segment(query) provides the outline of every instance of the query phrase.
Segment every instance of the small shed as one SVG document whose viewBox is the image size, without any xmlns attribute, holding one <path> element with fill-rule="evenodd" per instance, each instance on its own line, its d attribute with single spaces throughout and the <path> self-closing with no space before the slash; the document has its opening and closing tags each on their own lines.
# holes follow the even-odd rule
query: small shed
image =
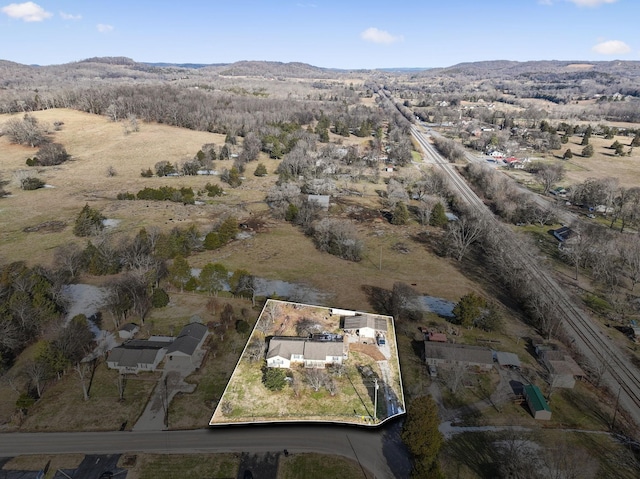
<svg viewBox="0 0 640 479">
<path fill-rule="evenodd" d="M 447 341 L 446 333 L 430 332 L 426 334 L 426 339 L 429 341 L 442 342 L 446 343 Z"/>
<path fill-rule="evenodd" d="M 553 236 L 561 242 L 565 242 L 566 241 L 575 235 L 574 231 L 570 228 L 566 226 L 562 226 L 562 227 L 555 230 L 553 230 Z"/>
<path fill-rule="evenodd" d="M 125 324 L 119 329 L 118 334 L 121 339 L 133 339 L 135 335 L 139 330 L 139 325 L 130 322 Z"/>
<path fill-rule="evenodd" d="M 530 384 L 523 387 L 523 394 L 529 408 L 534 418 L 538 420 L 551 420 L 551 410 L 540 389 L 534 385 Z"/>
</svg>

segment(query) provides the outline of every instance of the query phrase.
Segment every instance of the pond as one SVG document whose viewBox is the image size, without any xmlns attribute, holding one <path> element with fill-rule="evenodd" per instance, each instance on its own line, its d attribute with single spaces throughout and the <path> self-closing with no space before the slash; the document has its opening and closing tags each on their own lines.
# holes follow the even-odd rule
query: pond
<svg viewBox="0 0 640 479">
<path fill-rule="evenodd" d="M 256 296 L 276 296 L 294 302 L 312 304 L 321 306 L 325 305 L 331 296 L 329 293 L 325 293 L 302 283 L 293 283 L 281 280 L 275 280 L 258 277 L 254 277 L 254 283 L 256 290 Z M 202 270 L 198 268 L 192 268 L 191 271 L 192 276 L 197 278 Z M 227 291 L 231 290 L 229 284 L 225 284 L 222 290 Z M 229 277 L 234 273 L 229 272 Z"/>
<path fill-rule="evenodd" d="M 456 303 L 441 298 L 430 296 L 424 295 L 426 296 L 420 296 L 420 303 L 424 310 L 424 311 L 431 312 L 443 317 L 454 317 L 453 310 Z"/>
<path fill-rule="evenodd" d="M 76 315 L 83 314 L 88 318 L 96 314 L 106 301 L 108 294 L 107 288 L 84 284 L 71 284 L 63 286 L 63 294 L 68 304 L 66 321 L 68 322 Z M 97 324 L 88 319 L 89 326 L 94 335 L 99 348 L 103 348 L 103 350 L 109 350 L 116 346 L 117 342 L 113 334 L 105 330 L 101 330 Z"/>
</svg>

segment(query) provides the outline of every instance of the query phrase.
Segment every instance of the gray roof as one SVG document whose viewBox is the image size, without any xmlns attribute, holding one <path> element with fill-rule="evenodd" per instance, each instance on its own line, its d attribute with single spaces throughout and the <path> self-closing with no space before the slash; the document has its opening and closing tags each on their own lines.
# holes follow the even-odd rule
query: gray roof
<svg viewBox="0 0 640 479">
<path fill-rule="evenodd" d="M 289 359 L 294 354 L 303 356 L 305 360 L 325 360 L 327 356 L 342 356 L 344 351 L 343 341 L 315 341 L 311 339 L 296 337 L 273 337 L 269 343 L 269 347 L 266 358 L 272 358 L 278 356 Z"/>
<path fill-rule="evenodd" d="M 139 326 L 137 324 L 133 323 L 125 323 L 120 329 L 120 331 L 127 331 L 129 332 L 140 329 L 139 328 Z"/>
<path fill-rule="evenodd" d="M 154 349 L 128 348 L 123 346 L 119 346 L 111 350 L 107 361 L 117 363 L 119 367 L 135 367 L 139 364 L 154 364 L 154 363 L 161 348 Z"/>
<path fill-rule="evenodd" d="M 429 341 L 424 341 L 425 355 L 426 358 L 434 358 L 453 361 L 493 365 L 493 355 L 490 349 L 481 347 L 451 343 L 445 343 Z"/>
<path fill-rule="evenodd" d="M 183 327 L 175 341 L 169 346 L 167 354 L 178 352 L 191 356 L 195 351 L 207 332 L 207 327 L 200 323 L 191 323 Z"/>
<path fill-rule="evenodd" d="M 367 327 L 376 330 L 387 331 L 387 319 L 377 316 L 365 314 L 359 314 L 357 315 L 344 318 L 344 329 L 356 329 L 363 328 Z"/>
<path fill-rule="evenodd" d="M 154 340 L 133 339 L 125 342 L 121 345 L 119 347 L 127 349 L 147 349 L 156 350 L 166 348 L 171 344 L 171 340 L 164 341 Z"/>
<path fill-rule="evenodd" d="M 515 353 L 497 351 L 495 352 L 497 362 L 501 366 L 513 366 L 518 368 L 522 367 L 518 356 Z"/>
</svg>

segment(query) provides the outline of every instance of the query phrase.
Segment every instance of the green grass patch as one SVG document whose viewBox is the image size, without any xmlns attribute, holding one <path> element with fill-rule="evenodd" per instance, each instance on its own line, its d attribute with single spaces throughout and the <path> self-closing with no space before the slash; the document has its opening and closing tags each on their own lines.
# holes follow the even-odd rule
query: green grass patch
<svg viewBox="0 0 640 479">
<path fill-rule="evenodd" d="M 332 478 L 353 479 L 361 479 L 363 476 L 363 472 L 356 462 L 345 458 L 332 456 L 329 458 L 326 456 L 318 454 L 297 454 L 287 457 L 280 457 L 278 474 L 277 479 L 321 479 Z"/>
<path fill-rule="evenodd" d="M 142 479 L 172 479 L 176 478 L 185 479 L 224 479 L 238 476 L 237 475 L 240 464 L 240 457 L 236 454 L 218 454 L 214 455 L 146 455 L 138 457 L 138 462 L 134 470 L 138 473 L 137 478 Z"/>
</svg>

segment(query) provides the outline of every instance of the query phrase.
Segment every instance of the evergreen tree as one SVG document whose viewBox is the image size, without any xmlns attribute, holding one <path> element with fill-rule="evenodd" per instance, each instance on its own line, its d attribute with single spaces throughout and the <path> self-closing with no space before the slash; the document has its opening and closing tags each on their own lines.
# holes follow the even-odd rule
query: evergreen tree
<svg viewBox="0 0 640 479">
<path fill-rule="evenodd" d="M 280 368 L 265 368 L 263 375 L 263 383 L 265 387 L 271 391 L 279 391 L 283 389 L 286 383 L 285 377 L 286 377 L 284 370 Z"/>
<path fill-rule="evenodd" d="M 583 157 L 592 157 L 594 153 L 594 146 L 589 144 L 584 147 L 581 154 L 582 154 Z"/>
<path fill-rule="evenodd" d="M 289 222 L 293 222 L 295 221 L 297 217 L 299 212 L 299 208 L 294 204 L 290 203 L 285 214 L 285 220 Z"/>
<path fill-rule="evenodd" d="M 241 178 L 239 169 L 235 166 L 233 166 L 229 171 L 228 179 L 228 183 L 232 188 L 236 188 L 240 186 L 242 183 L 242 178 Z"/>
<path fill-rule="evenodd" d="M 87 203 L 85 204 L 75 221 L 73 232 L 77 236 L 84 237 L 93 235 L 100 231 L 104 228 L 103 221 L 105 218 L 98 210 L 90 208 Z"/>
<path fill-rule="evenodd" d="M 458 324 L 467 327 L 472 327 L 475 323 L 482 315 L 487 305 L 486 300 L 482 297 L 472 292 L 463 296 L 453 309 L 453 313 Z"/>
<path fill-rule="evenodd" d="M 161 288 L 154 288 L 151 298 L 151 303 L 154 308 L 160 308 L 164 307 L 168 305 L 170 301 L 169 297 L 165 290 Z"/>
<path fill-rule="evenodd" d="M 448 224 L 448 220 L 446 216 L 444 206 L 439 202 L 434 205 L 432 209 L 430 218 L 429 223 L 432 226 L 439 227 L 443 227 Z"/>
<path fill-rule="evenodd" d="M 639 147 L 640 145 L 640 131 L 638 131 L 634 137 L 630 144 L 631 147 Z"/>
<path fill-rule="evenodd" d="M 573 158 L 573 154 L 571 150 L 572 149 L 567 149 L 563 155 L 563 159 L 567 160 Z"/>
<path fill-rule="evenodd" d="M 414 462 L 414 469 L 411 477 L 422 478 L 438 478 L 442 477 L 437 457 L 443 442 L 443 438 L 438 428 L 439 420 L 437 406 L 431 396 L 421 396 L 413 400 L 409 405 L 401 436 L 402 440 L 411 454 Z"/>
<path fill-rule="evenodd" d="M 391 223 L 395 225 L 404 225 L 408 222 L 409 218 L 409 212 L 404 202 L 400 201 L 396 203 L 394 212 L 392 218 Z"/>
<path fill-rule="evenodd" d="M 267 175 L 267 170 L 265 165 L 261 163 L 259 163 L 256 168 L 254 172 L 254 175 L 259 177 L 263 177 Z"/>
<path fill-rule="evenodd" d="M 593 131 L 591 126 L 589 125 L 585 131 L 581 144 L 581 146 L 585 146 L 589 144 L 589 141 L 591 137 Z"/>
</svg>

